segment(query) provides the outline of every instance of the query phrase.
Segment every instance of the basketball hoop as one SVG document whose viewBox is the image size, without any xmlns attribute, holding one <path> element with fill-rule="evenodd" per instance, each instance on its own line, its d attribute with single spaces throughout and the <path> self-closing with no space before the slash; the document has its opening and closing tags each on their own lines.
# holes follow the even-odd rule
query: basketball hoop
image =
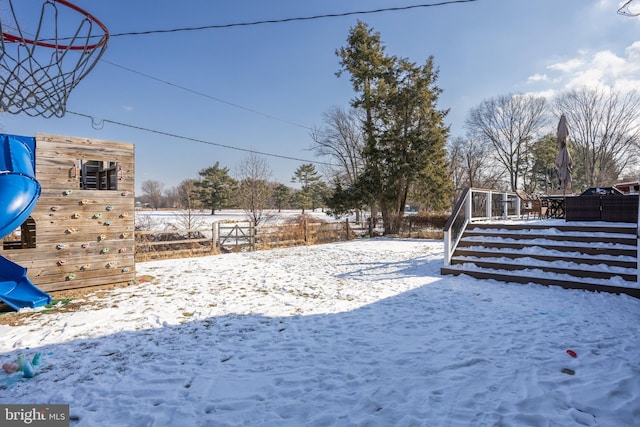
<svg viewBox="0 0 640 427">
<path fill-rule="evenodd" d="M 640 16 L 640 7 L 635 11 L 630 11 L 629 6 L 632 2 L 634 0 L 629 0 L 621 6 L 618 10 L 617 13 L 621 15 L 633 17 L 638 16 Z"/>
<path fill-rule="evenodd" d="M 2 90 L 0 97 L 0 112 L 8 112 L 13 114 L 24 113 L 32 117 L 39 116 L 47 118 L 54 116 L 63 117 L 66 110 L 66 104 L 71 91 L 93 68 L 106 49 L 109 36 L 106 26 L 92 15 L 66 0 L 7 0 L 0 3 L 0 83 Z M 34 10 L 33 3 L 41 4 L 38 21 L 33 18 L 39 11 Z"/>
</svg>

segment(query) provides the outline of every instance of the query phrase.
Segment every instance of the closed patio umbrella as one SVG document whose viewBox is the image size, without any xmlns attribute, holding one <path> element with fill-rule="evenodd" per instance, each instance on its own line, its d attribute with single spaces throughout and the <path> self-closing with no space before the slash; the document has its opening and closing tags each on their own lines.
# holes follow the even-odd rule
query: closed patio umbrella
<svg viewBox="0 0 640 427">
<path fill-rule="evenodd" d="M 557 171 L 559 188 L 563 190 L 563 195 L 567 190 L 571 190 L 571 171 L 572 159 L 567 147 L 567 142 L 569 131 L 566 118 L 564 114 L 562 114 L 558 125 L 557 134 L 557 143 L 559 151 L 555 161 L 555 167 Z"/>
</svg>

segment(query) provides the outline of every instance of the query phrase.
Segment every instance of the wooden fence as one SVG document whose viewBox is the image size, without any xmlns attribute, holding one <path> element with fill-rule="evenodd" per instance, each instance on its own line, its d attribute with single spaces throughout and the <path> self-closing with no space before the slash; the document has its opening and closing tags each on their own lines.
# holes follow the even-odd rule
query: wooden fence
<svg viewBox="0 0 640 427">
<path fill-rule="evenodd" d="M 304 221 L 293 224 L 255 226 L 249 222 L 227 223 L 214 223 L 210 229 L 176 230 L 140 230 L 135 232 L 136 248 L 135 257 L 136 261 L 208 255 L 224 252 L 250 251 L 258 249 L 268 249 L 282 247 L 310 245 L 353 239 L 368 234 L 368 226 L 364 224 L 357 224 L 346 220 L 342 222 L 320 223 Z"/>
<path fill-rule="evenodd" d="M 207 255 L 232 252 L 260 250 L 285 247 L 310 245 L 349 240 L 369 235 L 370 231 L 368 221 L 356 223 L 346 220 L 339 222 L 314 222 L 303 220 L 295 223 L 256 226 L 247 221 L 233 222 L 218 222 L 206 229 L 182 230 L 147 230 L 135 232 L 136 247 L 135 260 L 140 261 Z M 438 221 L 439 217 L 430 218 L 410 217 L 405 218 L 402 234 L 396 237 L 432 238 L 442 239 L 442 226 Z M 374 235 L 382 234 L 382 229 L 373 229 Z"/>
</svg>

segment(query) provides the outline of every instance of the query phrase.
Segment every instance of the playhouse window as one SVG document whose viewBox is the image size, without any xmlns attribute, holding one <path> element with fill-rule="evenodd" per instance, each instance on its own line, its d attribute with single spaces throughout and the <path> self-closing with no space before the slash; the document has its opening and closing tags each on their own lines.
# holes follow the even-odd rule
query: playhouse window
<svg viewBox="0 0 640 427">
<path fill-rule="evenodd" d="M 2 240 L 2 247 L 4 250 L 23 249 L 36 248 L 36 224 L 32 217 L 28 217 L 28 219 L 18 228 Z"/>
<path fill-rule="evenodd" d="M 118 190 L 118 180 L 119 168 L 117 162 L 91 160 L 87 161 L 80 160 L 80 188 L 86 190 Z"/>
</svg>

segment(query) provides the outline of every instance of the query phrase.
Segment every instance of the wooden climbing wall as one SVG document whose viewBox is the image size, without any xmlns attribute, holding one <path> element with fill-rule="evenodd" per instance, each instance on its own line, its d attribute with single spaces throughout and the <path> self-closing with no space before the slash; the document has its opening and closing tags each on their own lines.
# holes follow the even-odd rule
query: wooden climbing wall
<svg viewBox="0 0 640 427">
<path fill-rule="evenodd" d="M 41 134 L 36 134 L 36 178 L 42 186 L 42 192 L 29 220 L 21 228 L 21 244 L 16 246 L 7 241 L 0 250 L 0 254 L 28 269 L 27 276 L 37 286 L 46 292 L 84 287 L 130 282 L 135 281 L 134 242 L 134 144 L 91 139 Z"/>
</svg>

